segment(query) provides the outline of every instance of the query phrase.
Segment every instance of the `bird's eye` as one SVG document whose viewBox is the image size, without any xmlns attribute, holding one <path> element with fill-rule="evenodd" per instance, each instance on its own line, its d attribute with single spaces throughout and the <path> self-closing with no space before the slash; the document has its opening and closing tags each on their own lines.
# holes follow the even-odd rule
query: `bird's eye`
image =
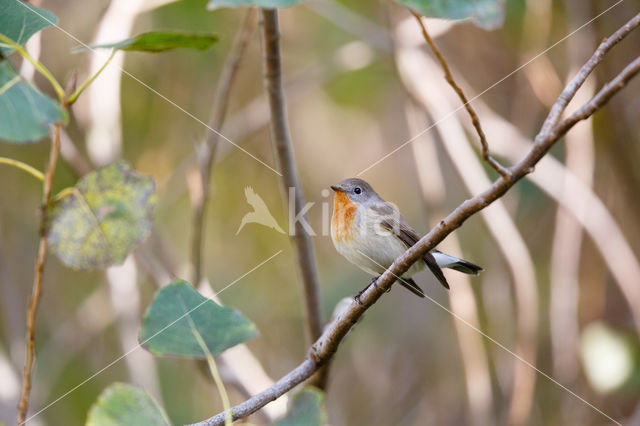
<svg viewBox="0 0 640 426">
<path fill-rule="evenodd" d="M 356 194 L 360 194 L 362 191 L 360 187 L 356 187 L 354 190 L 354 191 Z"/>
</svg>

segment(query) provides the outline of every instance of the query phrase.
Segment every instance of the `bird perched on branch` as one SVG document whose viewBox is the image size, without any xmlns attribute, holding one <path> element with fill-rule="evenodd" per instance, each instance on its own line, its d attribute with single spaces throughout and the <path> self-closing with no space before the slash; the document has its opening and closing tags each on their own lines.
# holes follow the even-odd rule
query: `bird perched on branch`
<svg viewBox="0 0 640 426">
<path fill-rule="evenodd" d="M 378 277 L 401 255 L 410 247 L 417 243 L 419 239 L 418 235 L 395 207 L 381 198 L 368 183 L 361 179 L 350 178 L 330 187 L 335 191 L 331 231 L 332 240 L 336 250 L 352 263 L 374 276 L 370 285 L 375 283 Z M 450 288 L 441 268 L 448 268 L 472 275 L 478 275 L 482 268 L 470 262 L 441 252 L 436 249 L 424 254 L 423 261 L 415 262 L 399 281 L 401 285 L 418 296 L 425 297 L 424 292 L 410 277 L 427 266 L 445 288 Z M 359 297 L 366 288 L 356 295 L 356 300 L 360 302 Z"/>
</svg>

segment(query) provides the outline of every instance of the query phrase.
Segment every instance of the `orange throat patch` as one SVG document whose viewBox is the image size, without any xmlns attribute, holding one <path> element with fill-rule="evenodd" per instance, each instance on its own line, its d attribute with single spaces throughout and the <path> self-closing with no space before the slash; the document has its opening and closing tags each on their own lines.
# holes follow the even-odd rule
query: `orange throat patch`
<svg viewBox="0 0 640 426">
<path fill-rule="evenodd" d="M 352 202 L 344 192 L 336 192 L 334 199 L 334 205 L 331 226 L 331 235 L 334 242 L 341 242 L 350 241 L 352 238 L 352 227 L 354 223 L 358 207 Z"/>
</svg>

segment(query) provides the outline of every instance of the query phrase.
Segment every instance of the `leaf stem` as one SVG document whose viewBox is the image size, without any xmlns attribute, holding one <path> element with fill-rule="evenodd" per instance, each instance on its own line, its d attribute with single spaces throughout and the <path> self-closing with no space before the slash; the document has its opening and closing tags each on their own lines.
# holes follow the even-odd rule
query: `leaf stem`
<svg viewBox="0 0 640 426">
<path fill-rule="evenodd" d="M 195 326 L 191 317 L 187 314 L 187 320 L 189 321 L 192 333 L 203 351 L 205 352 L 209 368 L 219 393 L 222 401 L 225 418 L 224 422 L 225 426 L 231 426 L 233 422 L 230 401 L 222 380 L 221 378 L 214 358 L 201 335 Z"/>
<path fill-rule="evenodd" d="M 38 170 L 31 166 L 18 160 L 13 159 L 4 157 L 0 157 L 0 164 L 4 164 L 13 166 L 26 172 L 42 182 L 44 181 L 44 174 Z"/>
<path fill-rule="evenodd" d="M 35 261 L 35 270 L 32 294 L 28 305 L 26 319 L 26 356 L 25 365 L 23 371 L 23 379 L 21 397 L 18 406 L 18 415 L 17 424 L 20 425 L 24 424 L 28 409 L 30 390 L 31 392 L 33 367 L 35 360 L 35 325 L 36 315 L 42 290 L 43 273 L 47 252 L 48 245 L 45 227 L 45 217 L 44 210 L 51 198 L 52 184 L 58 157 L 60 145 L 60 135 L 61 123 L 55 125 L 51 144 L 48 164 L 44 178 L 42 203 L 40 215 L 40 239 Z"/>
<path fill-rule="evenodd" d="M 23 47 L 4 35 L 0 33 L 0 42 L 5 45 L 14 49 L 26 60 L 30 62 L 34 67 L 39 72 L 49 81 L 58 96 L 60 102 L 63 103 L 65 93 L 63 88 L 47 68 L 39 61 L 31 56 Z"/>
<path fill-rule="evenodd" d="M 64 106 L 69 106 L 73 104 L 84 90 L 101 74 L 114 57 L 117 51 L 118 50 L 114 49 L 109 57 L 99 70 L 89 78 L 73 93 L 64 101 Z"/>
</svg>

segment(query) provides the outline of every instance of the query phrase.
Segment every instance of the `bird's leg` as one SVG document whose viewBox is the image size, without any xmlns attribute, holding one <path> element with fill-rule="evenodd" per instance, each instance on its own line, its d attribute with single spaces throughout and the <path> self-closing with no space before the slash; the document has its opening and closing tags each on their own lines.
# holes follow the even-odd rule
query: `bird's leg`
<svg viewBox="0 0 640 426">
<path fill-rule="evenodd" d="M 377 288 L 378 288 L 377 283 L 377 281 L 380 276 L 377 276 L 372 278 L 369 284 L 359 292 L 357 294 L 354 298 L 362 307 L 364 305 L 363 304 L 360 300 L 360 296 L 372 285 Z M 390 291 L 390 287 L 389 289 L 384 292 L 388 292 L 387 293 Z"/>
</svg>

